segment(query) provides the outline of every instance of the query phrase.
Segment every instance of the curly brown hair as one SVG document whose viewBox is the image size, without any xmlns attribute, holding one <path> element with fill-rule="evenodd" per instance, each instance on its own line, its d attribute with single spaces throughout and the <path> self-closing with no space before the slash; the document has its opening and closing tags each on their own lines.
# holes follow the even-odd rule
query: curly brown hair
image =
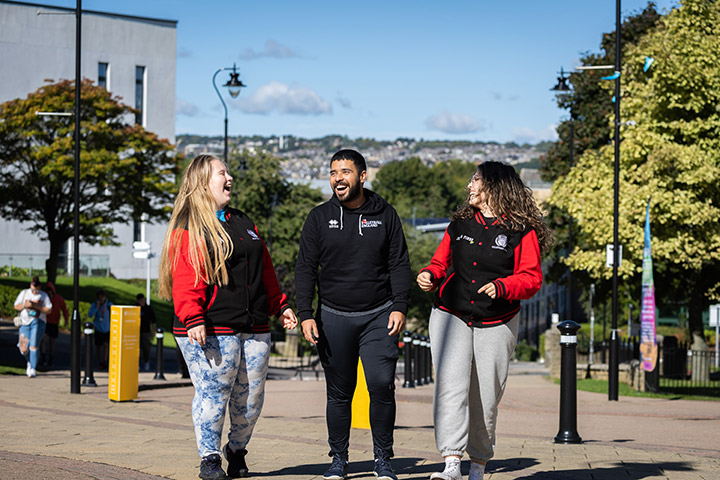
<svg viewBox="0 0 720 480">
<path fill-rule="evenodd" d="M 532 194 L 532 190 L 524 184 L 517 172 L 512 166 L 496 161 L 487 161 L 478 165 L 476 173 L 483 180 L 481 189 L 487 199 L 489 207 L 498 219 L 498 223 L 509 231 L 523 231 L 527 225 L 534 229 L 537 235 L 541 251 L 546 252 L 550 249 L 554 240 L 552 232 L 543 221 L 543 217 Z M 470 189 L 464 202 L 452 212 L 451 221 L 472 218 L 478 210 L 469 203 Z"/>
</svg>

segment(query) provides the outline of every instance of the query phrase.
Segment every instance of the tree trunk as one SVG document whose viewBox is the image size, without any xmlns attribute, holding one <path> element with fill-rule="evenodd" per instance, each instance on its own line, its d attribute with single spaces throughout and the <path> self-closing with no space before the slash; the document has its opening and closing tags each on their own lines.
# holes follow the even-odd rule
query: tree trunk
<svg viewBox="0 0 720 480">
<path fill-rule="evenodd" d="M 46 269 L 47 281 L 51 282 L 54 284 L 56 283 L 58 264 L 58 259 L 61 247 L 64 241 L 58 238 L 51 236 L 49 240 L 50 240 L 50 254 L 45 263 Z"/>
</svg>

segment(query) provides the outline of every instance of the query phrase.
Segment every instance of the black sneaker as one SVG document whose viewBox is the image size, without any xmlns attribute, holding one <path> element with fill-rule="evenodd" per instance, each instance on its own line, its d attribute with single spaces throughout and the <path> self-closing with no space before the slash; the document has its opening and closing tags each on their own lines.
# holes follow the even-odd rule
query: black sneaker
<svg viewBox="0 0 720 480">
<path fill-rule="evenodd" d="M 232 451 L 227 443 L 223 448 L 224 455 L 228 462 L 227 475 L 230 478 L 237 478 L 246 477 L 249 472 L 245 459 L 248 450 L 242 449 L 236 452 Z"/>
<path fill-rule="evenodd" d="M 203 458 L 200 465 L 200 469 L 199 478 L 206 480 L 226 480 L 227 476 L 222 468 L 222 459 L 220 455 L 216 454 L 212 454 Z"/>
<path fill-rule="evenodd" d="M 330 467 L 323 475 L 323 480 L 343 480 L 347 477 L 348 471 L 348 460 L 336 454 L 333 457 L 332 463 Z"/>
<path fill-rule="evenodd" d="M 377 478 L 377 480 L 398 480 L 398 478 L 395 474 L 391 466 L 388 458 L 380 457 L 375 458 L 374 474 Z"/>
</svg>

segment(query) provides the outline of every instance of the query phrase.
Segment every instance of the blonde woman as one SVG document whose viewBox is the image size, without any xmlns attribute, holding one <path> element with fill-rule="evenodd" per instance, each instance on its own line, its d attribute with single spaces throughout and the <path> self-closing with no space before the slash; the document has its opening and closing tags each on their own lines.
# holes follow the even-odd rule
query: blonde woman
<svg viewBox="0 0 720 480">
<path fill-rule="evenodd" d="M 226 478 L 221 459 L 221 437 L 226 409 L 230 419 L 228 441 L 222 449 L 228 462 L 227 476 L 233 479 L 247 475 L 246 448 L 262 407 L 270 348 L 269 316 L 277 315 L 285 328 L 296 328 L 297 320 L 278 284 L 269 254 L 253 223 L 243 212 L 229 207 L 232 179 L 224 162 L 210 155 L 200 155 L 193 159 L 184 173 L 164 242 L 161 260 L 159 294 L 163 298 L 173 300 L 176 317 L 173 328 L 177 343 L 186 361 L 195 390 L 192 413 L 198 449 L 201 460 L 199 478 L 206 480 L 221 480 Z"/>
</svg>

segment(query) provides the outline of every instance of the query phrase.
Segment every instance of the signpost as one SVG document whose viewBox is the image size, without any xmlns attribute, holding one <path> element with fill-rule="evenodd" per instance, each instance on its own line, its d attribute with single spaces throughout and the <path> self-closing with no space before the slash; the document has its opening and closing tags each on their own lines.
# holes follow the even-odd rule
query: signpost
<svg viewBox="0 0 720 480">
<path fill-rule="evenodd" d="M 145 296 L 147 305 L 151 304 L 150 295 L 150 283 L 151 279 L 150 274 L 150 260 L 157 255 L 151 252 L 151 243 L 143 241 L 137 241 L 133 243 L 133 257 L 139 259 L 146 259 L 146 294 Z"/>
</svg>

